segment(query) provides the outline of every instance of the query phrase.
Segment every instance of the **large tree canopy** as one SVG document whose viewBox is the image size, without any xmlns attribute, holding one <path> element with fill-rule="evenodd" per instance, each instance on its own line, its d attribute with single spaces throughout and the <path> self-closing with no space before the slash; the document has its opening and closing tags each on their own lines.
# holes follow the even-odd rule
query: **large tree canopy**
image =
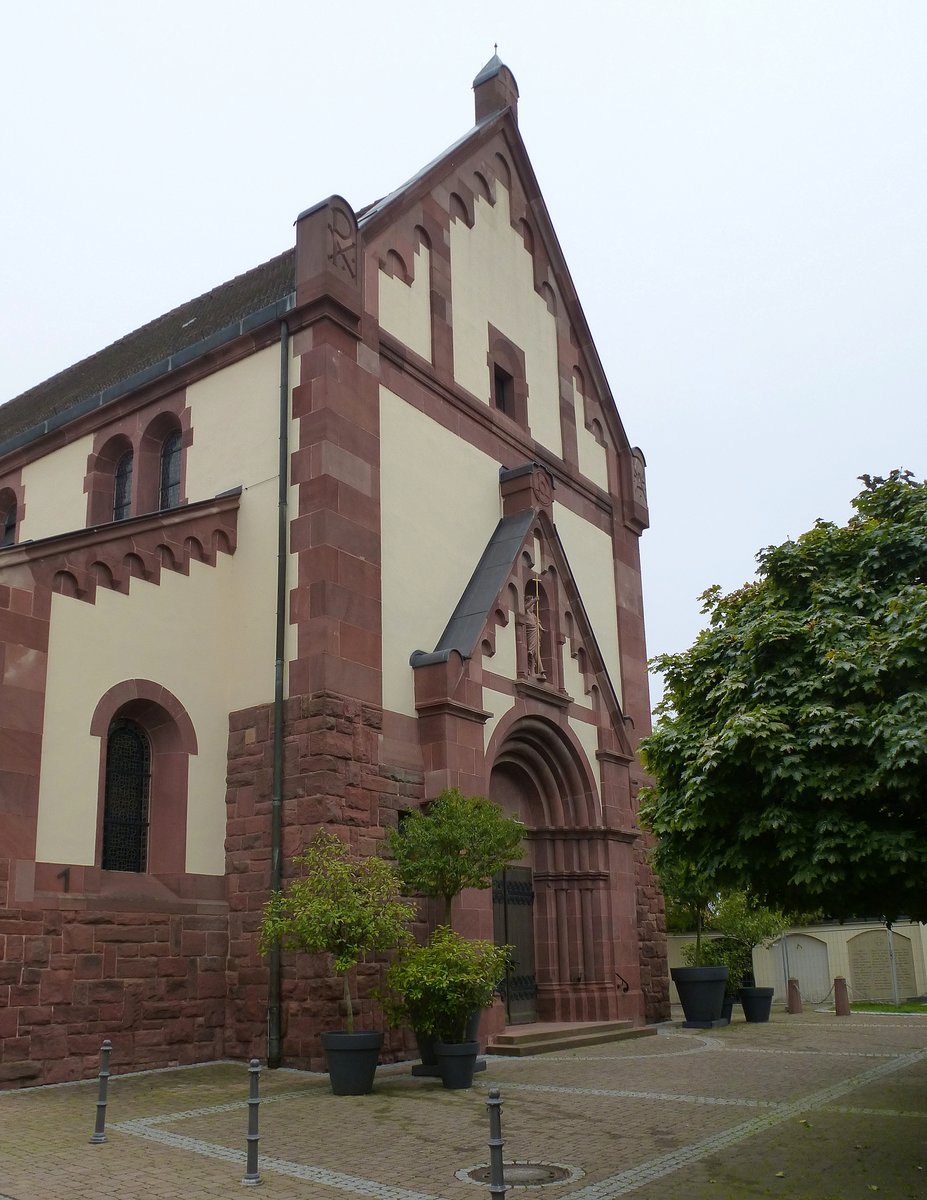
<svg viewBox="0 0 927 1200">
<path fill-rule="evenodd" d="M 899 916 L 927 919 L 927 485 L 898 470 L 887 479 L 862 476 L 866 488 L 852 501 L 856 513 L 843 528 L 822 521 L 800 538 L 760 552 L 758 580 L 727 596 L 713 587 L 702 598 L 711 622 L 686 652 L 658 657 L 655 665 L 665 673 L 666 690 L 655 732 L 641 744 L 642 757 L 656 784 L 642 792 L 641 820 L 658 838 L 655 867 L 684 863 L 719 887 L 747 888 L 771 903 L 788 908 L 822 909 L 836 916 Z"/>
</svg>

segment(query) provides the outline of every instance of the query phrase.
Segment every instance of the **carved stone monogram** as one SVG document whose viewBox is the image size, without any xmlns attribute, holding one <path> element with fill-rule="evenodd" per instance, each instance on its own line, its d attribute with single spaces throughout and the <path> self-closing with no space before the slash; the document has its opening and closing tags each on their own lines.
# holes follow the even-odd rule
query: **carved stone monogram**
<svg viewBox="0 0 927 1200">
<path fill-rule="evenodd" d="M 357 273 L 357 242 L 356 227 L 352 216 L 343 209 L 333 205 L 330 209 L 330 219 L 328 226 L 330 241 L 329 260 L 333 268 L 348 276 L 352 283 L 356 281 Z"/>
<path fill-rule="evenodd" d="M 631 459 L 632 471 L 633 492 L 635 501 L 643 507 L 647 508 L 647 496 L 645 474 L 645 467 L 641 458 L 637 454 L 633 454 Z"/>
</svg>

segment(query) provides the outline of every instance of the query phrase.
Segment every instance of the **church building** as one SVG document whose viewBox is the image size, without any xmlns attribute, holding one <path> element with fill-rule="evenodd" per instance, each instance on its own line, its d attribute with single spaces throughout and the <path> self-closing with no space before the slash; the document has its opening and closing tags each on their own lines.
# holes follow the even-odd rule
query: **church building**
<svg viewBox="0 0 927 1200">
<path fill-rule="evenodd" d="M 275 258 L 164 315 L 0 407 L 0 1087 L 83 1078 L 96 1072 L 101 1040 L 112 1039 L 114 1071 L 268 1054 L 289 1066 L 322 1067 L 319 1032 L 337 1025 L 339 989 L 319 962 L 284 962 L 277 978 L 256 947 L 262 904 L 295 855 L 321 825 L 374 854 L 402 815 L 450 787 L 491 798 L 525 824 L 525 857 L 496 888 L 459 897 L 454 926 L 468 935 L 492 938 L 501 916 L 516 945 L 519 981 L 483 1020 L 489 1039 L 507 1023 L 653 1020 L 669 1016 L 662 905 L 637 824 L 637 740 L 650 726 L 638 540 L 648 523 L 644 457 L 624 431 L 518 128 L 516 80 L 495 56 L 474 80 L 475 126 L 408 182 L 363 210 L 334 195 L 299 214 L 293 245 Z M 370 991 L 381 969 L 372 963 L 362 978 L 361 1024 L 383 1028 Z M 405 1034 L 389 1034 L 387 1057 L 412 1057 Z"/>
</svg>

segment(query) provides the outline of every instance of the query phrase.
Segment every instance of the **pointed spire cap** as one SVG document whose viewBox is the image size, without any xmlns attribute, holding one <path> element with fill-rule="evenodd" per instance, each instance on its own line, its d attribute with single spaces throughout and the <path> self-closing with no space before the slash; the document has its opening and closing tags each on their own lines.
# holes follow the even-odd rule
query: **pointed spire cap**
<svg viewBox="0 0 927 1200">
<path fill-rule="evenodd" d="M 484 66 L 473 81 L 473 87 L 475 98 L 475 118 L 477 123 L 507 108 L 511 108 L 514 117 L 517 123 L 517 103 L 519 94 L 517 84 L 511 71 L 501 60 L 496 52 Z"/>
</svg>

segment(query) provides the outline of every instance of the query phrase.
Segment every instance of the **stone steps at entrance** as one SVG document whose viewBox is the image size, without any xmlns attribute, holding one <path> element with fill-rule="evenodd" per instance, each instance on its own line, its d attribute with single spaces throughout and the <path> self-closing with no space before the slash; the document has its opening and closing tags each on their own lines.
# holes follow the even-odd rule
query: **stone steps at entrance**
<svg viewBox="0 0 927 1200">
<path fill-rule="evenodd" d="M 487 1053 L 505 1056 L 526 1056 L 580 1048 L 615 1041 L 656 1035 L 656 1028 L 649 1026 L 635 1026 L 630 1020 L 605 1022 L 539 1023 L 520 1026 L 509 1026 L 501 1033 L 492 1038 L 487 1046 Z"/>
</svg>

